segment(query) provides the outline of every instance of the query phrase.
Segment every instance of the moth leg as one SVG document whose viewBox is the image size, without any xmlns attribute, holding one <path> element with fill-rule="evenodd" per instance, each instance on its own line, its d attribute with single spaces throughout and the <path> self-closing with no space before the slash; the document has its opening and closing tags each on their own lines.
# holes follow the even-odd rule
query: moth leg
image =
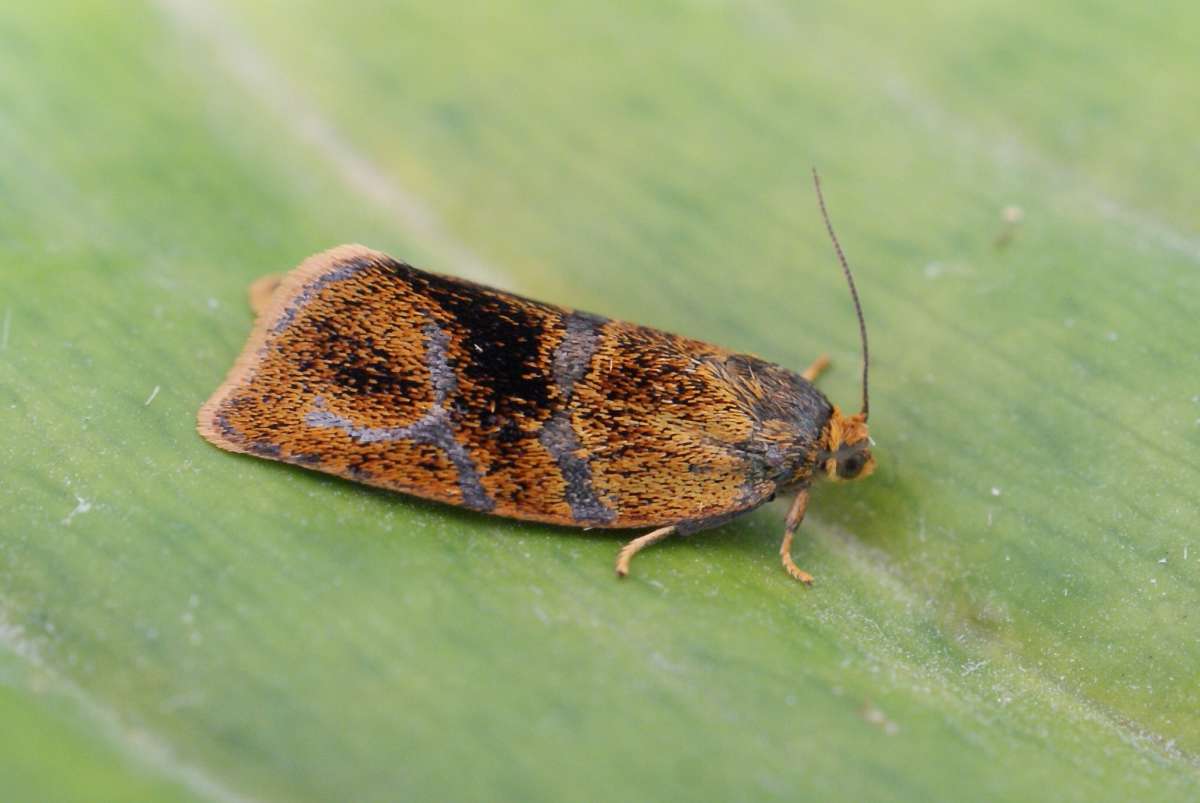
<svg viewBox="0 0 1200 803">
<path fill-rule="evenodd" d="M 830 364 L 830 360 L 828 355 L 821 355 L 800 374 L 804 379 L 811 383 L 815 382 L 823 372 L 827 369 Z"/>
<path fill-rule="evenodd" d="M 796 566 L 791 556 L 791 547 L 794 535 L 804 517 L 808 502 L 808 489 L 802 489 L 798 493 L 787 515 L 784 537 L 780 547 L 780 555 L 783 566 L 790 576 L 810 587 L 813 582 L 813 576 Z"/>
<path fill-rule="evenodd" d="M 254 281 L 248 288 L 249 303 L 256 316 L 263 314 L 272 296 L 284 278 L 284 274 L 270 274 Z"/>
<path fill-rule="evenodd" d="M 622 578 L 628 575 L 630 563 L 634 555 L 643 549 L 666 538 L 675 533 L 677 529 L 676 525 L 671 525 L 654 530 L 647 534 L 632 540 L 620 550 L 616 563 L 616 574 Z"/>
</svg>

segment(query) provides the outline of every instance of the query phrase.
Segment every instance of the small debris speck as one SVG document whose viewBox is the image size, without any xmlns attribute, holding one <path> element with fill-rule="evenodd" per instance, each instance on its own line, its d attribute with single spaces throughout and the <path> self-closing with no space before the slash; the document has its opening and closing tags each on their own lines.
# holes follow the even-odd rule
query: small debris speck
<svg viewBox="0 0 1200 803">
<path fill-rule="evenodd" d="M 152 401 L 156 398 L 160 391 L 160 386 L 156 384 L 150 394 L 144 402 L 144 406 L 149 406 Z"/>
<path fill-rule="evenodd" d="M 990 664 L 988 660 L 977 660 L 975 661 L 969 661 L 962 666 L 961 673 L 964 676 L 972 674 Z"/>
<path fill-rule="evenodd" d="M 994 244 L 996 248 L 1000 249 L 1004 248 L 1012 242 L 1017 228 L 1023 219 L 1024 213 L 1020 207 L 1013 205 L 1007 205 L 1001 212 L 1001 218 L 1003 222 L 1003 228 L 996 238 Z"/>
<path fill-rule="evenodd" d="M 859 713 L 863 720 L 870 724 L 880 728 L 886 735 L 895 735 L 899 730 L 899 726 L 887 717 L 885 713 L 868 700 L 860 709 Z"/>
<path fill-rule="evenodd" d="M 991 495 L 995 497 L 999 497 L 1002 493 L 1000 487 L 991 487 Z"/>
<path fill-rule="evenodd" d="M 62 521 L 63 526 L 69 526 L 76 516 L 89 512 L 92 508 L 92 503 L 80 496 L 76 495 L 77 503 L 75 507 Z"/>
</svg>

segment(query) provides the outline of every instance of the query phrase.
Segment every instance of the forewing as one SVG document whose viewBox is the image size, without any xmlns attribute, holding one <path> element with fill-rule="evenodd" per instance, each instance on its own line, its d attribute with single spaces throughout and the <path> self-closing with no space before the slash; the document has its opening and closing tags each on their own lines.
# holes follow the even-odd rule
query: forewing
<svg viewBox="0 0 1200 803">
<path fill-rule="evenodd" d="M 565 310 L 459 280 L 421 272 L 361 246 L 345 246 L 313 257 L 285 277 L 260 316 L 248 344 L 227 379 L 199 413 L 199 432 L 220 447 L 296 464 L 373 485 L 509 517 L 586 526 L 623 527 L 704 519 L 757 505 L 774 490 L 742 448 L 755 426 L 714 367 L 727 355 L 717 348 L 657 331 Z"/>
</svg>

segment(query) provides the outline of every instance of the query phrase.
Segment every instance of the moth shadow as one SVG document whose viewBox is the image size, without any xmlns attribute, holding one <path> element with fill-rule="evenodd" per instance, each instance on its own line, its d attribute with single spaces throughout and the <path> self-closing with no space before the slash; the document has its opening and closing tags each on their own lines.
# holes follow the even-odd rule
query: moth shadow
<svg viewBox="0 0 1200 803">
<path fill-rule="evenodd" d="M 466 528 L 477 529 L 484 525 L 501 534 L 527 535 L 533 533 L 561 538 L 575 538 L 585 541 L 600 540 L 618 545 L 645 532 L 647 528 L 622 529 L 574 527 L 498 516 L 393 490 L 368 485 L 349 479 L 314 471 L 304 472 L 306 479 L 383 506 L 399 506 L 419 514 L 438 518 L 446 522 L 462 524 Z M 286 471 L 294 471 L 294 466 L 278 463 L 271 467 Z"/>
</svg>

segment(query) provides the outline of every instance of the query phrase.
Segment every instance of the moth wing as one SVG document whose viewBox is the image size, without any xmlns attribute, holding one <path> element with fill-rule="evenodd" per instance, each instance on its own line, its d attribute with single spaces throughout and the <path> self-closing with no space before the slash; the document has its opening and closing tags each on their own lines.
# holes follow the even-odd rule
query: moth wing
<svg viewBox="0 0 1200 803">
<path fill-rule="evenodd" d="M 721 368 L 736 357 L 716 347 L 663 332 L 543 304 L 464 281 L 422 272 L 361 246 L 343 246 L 308 259 L 270 291 L 256 294 L 262 309 L 249 340 L 226 380 L 199 412 L 198 431 L 219 447 L 295 464 L 372 485 L 513 518 L 592 527 L 632 527 L 711 520 L 747 510 L 769 498 L 776 488 L 755 450 L 761 424 Z"/>
</svg>

